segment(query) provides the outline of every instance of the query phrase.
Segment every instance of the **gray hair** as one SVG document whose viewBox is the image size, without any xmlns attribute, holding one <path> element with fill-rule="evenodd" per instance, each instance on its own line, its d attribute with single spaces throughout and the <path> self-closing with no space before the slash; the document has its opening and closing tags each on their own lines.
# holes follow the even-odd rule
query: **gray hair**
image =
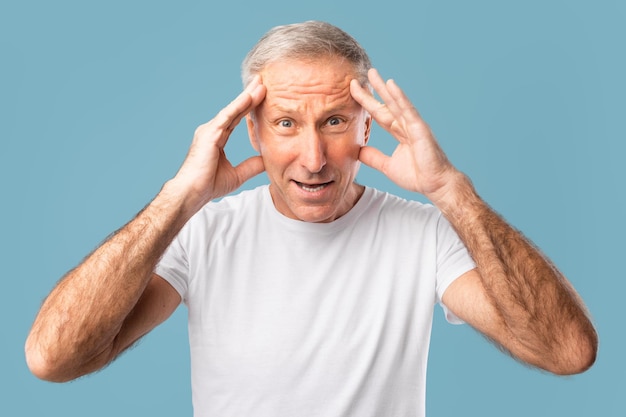
<svg viewBox="0 0 626 417">
<path fill-rule="evenodd" d="M 250 51 L 243 61 L 241 74 L 244 87 L 248 85 L 256 74 L 260 73 L 266 65 L 284 59 L 313 59 L 329 57 L 336 57 L 347 60 L 353 65 L 356 77 L 363 86 L 369 86 L 367 72 L 371 67 L 371 62 L 366 52 L 354 38 L 342 30 L 328 23 L 319 21 L 309 21 L 305 22 L 274 27 L 264 35 Z"/>
</svg>

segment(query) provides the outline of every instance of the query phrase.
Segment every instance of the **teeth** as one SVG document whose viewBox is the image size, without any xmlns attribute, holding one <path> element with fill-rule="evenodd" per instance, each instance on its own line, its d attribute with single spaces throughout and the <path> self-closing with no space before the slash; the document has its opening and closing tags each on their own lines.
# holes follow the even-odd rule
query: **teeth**
<svg viewBox="0 0 626 417">
<path fill-rule="evenodd" d="M 299 184 L 302 189 L 308 192 L 314 192 L 322 190 L 326 185 L 327 184 L 323 184 L 318 186 L 312 187 L 301 183 Z"/>
</svg>

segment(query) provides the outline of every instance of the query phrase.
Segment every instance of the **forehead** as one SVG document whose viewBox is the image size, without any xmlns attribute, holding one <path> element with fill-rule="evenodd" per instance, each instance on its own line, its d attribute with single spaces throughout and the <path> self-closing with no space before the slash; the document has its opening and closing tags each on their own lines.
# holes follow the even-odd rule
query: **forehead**
<svg viewBox="0 0 626 417">
<path fill-rule="evenodd" d="M 339 102 L 353 102 L 350 92 L 350 82 L 355 76 L 354 67 L 348 62 L 340 58 L 330 57 L 313 60 L 292 59 L 270 63 L 260 73 L 267 91 L 264 105 L 296 103 L 303 102 L 332 104 Z"/>
</svg>

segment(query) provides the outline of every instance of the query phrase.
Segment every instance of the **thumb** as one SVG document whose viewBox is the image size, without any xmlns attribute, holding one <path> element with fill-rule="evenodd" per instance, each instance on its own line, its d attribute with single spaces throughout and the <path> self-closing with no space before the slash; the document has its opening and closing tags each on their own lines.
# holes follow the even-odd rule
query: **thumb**
<svg viewBox="0 0 626 417">
<path fill-rule="evenodd" d="M 360 150 L 359 156 L 359 160 L 368 166 L 381 172 L 384 172 L 384 168 L 390 158 L 378 149 L 370 146 L 363 146 Z"/>
<path fill-rule="evenodd" d="M 247 181 L 251 178 L 261 173 L 265 170 L 262 158 L 258 155 L 249 158 L 243 161 L 235 167 L 235 169 L 241 185 Z"/>
</svg>

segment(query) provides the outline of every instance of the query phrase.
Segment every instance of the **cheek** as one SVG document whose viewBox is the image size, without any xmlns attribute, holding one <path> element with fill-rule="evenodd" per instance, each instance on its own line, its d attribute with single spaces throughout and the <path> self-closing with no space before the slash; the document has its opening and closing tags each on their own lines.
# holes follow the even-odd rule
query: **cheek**
<svg viewBox="0 0 626 417">
<path fill-rule="evenodd" d="M 259 140 L 259 151 L 264 163 L 266 172 L 278 172 L 286 170 L 290 163 L 295 159 L 293 150 L 285 143 L 281 144 L 275 141 L 269 141 Z"/>
<path fill-rule="evenodd" d="M 327 160 L 328 162 L 332 161 L 332 164 L 337 167 L 341 167 L 342 170 L 351 171 L 359 162 L 358 158 L 361 147 L 361 144 L 355 144 L 353 140 L 348 143 L 341 144 L 340 146 L 329 147 L 327 151 Z"/>
<path fill-rule="evenodd" d="M 345 137 L 341 142 L 341 149 L 340 151 L 346 158 L 354 160 L 358 160 L 358 156 L 361 148 L 364 144 L 364 138 L 362 129 L 358 129 L 358 131 L 350 134 Z"/>
</svg>

